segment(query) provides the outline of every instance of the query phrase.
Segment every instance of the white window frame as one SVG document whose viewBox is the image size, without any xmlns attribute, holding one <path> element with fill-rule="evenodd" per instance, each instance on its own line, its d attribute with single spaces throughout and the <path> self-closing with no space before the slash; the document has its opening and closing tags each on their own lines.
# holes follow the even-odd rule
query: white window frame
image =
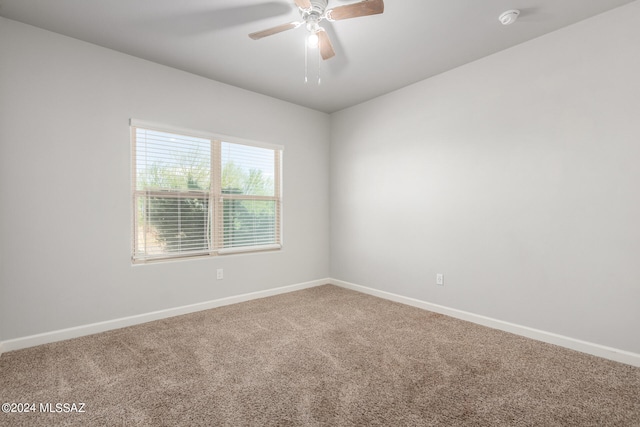
<svg viewBox="0 0 640 427">
<path fill-rule="evenodd" d="M 283 146 L 212 133 L 176 127 L 130 118 L 131 158 L 132 242 L 131 255 L 132 264 L 142 264 L 150 262 L 175 260 L 264 251 L 278 250 L 282 248 L 282 168 Z M 136 137 L 136 129 L 143 129 L 205 139 L 209 140 L 211 144 L 211 182 L 209 191 L 161 191 L 137 188 Z M 209 211 L 208 252 L 191 254 L 184 252 L 177 254 L 165 254 L 153 256 L 146 254 L 138 255 L 138 240 L 140 235 L 138 231 L 138 197 L 159 194 L 163 197 L 181 197 L 209 199 L 208 207 Z M 223 194 L 221 183 L 222 171 L 222 165 L 221 146 L 223 142 L 267 149 L 274 151 L 274 196 L 265 196 L 238 194 Z M 247 246 L 224 247 L 223 232 L 224 202 L 230 200 L 238 200 L 275 201 L 275 242 L 263 245 Z"/>
</svg>

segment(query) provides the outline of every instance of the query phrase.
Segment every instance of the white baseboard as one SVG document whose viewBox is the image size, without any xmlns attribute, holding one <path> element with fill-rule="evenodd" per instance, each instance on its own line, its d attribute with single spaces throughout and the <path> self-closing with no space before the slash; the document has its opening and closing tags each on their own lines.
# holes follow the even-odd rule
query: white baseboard
<svg viewBox="0 0 640 427">
<path fill-rule="evenodd" d="M 634 366 L 640 367 L 640 354 L 588 342 L 491 318 L 452 308 L 335 279 L 326 278 L 312 281 L 234 296 L 122 318 L 54 331 L 8 340 L 0 342 L 0 355 L 6 352 L 93 334 L 176 316 L 247 301 L 314 287 L 326 284 L 330 284 L 445 315 L 533 339 Z"/>
<path fill-rule="evenodd" d="M 330 283 L 337 286 L 423 309 L 507 332 L 589 354 L 618 362 L 640 367 L 640 354 L 630 352 L 580 340 L 544 331 L 499 320 L 492 318 L 435 304 L 420 300 L 391 293 L 335 279 L 331 279 Z"/>
<path fill-rule="evenodd" d="M 0 342 L 0 355 L 5 352 L 26 348 L 79 337 L 149 322 L 176 316 L 247 301 L 295 291 L 331 283 L 331 279 L 326 278 L 292 285 L 244 294 L 178 307 L 122 318 L 64 329 L 13 339 Z"/>
</svg>

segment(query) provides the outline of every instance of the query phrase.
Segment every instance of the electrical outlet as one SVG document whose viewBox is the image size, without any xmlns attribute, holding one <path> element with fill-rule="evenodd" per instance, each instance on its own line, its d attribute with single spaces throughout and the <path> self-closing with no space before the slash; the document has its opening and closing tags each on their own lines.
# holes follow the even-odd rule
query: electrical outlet
<svg viewBox="0 0 640 427">
<path fill-rule="evenodd" d="M 444 275 L 440 273 L 439 273 L 437 274 L 436 275 L 436 284 L 442 286 L 444 286 Z"/>
<path fill-rule="evenodd" d="M 224 269 L 221 268 L 217 269 L 217 280 L 222 280 L 224 276 L 223 275 L 223 270 Z"/>
</svg>

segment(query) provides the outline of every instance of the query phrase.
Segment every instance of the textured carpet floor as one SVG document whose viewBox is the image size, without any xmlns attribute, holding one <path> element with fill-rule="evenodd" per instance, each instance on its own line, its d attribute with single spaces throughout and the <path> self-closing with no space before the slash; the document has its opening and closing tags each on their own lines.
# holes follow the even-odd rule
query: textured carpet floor
<svg viewBox="0 0 640 427">
<path fill-rule="evenodd" d="M 38 347 L 6 353 L 0 359 L 1 402 L 24 402 L 47 403 L 86 403 L 85 413 L 0 413 L 0 425 L 91 425 L 119 426 L 154 425 L 258 426 L 267 425 L 460 426 L 640 426 L 640 368 L 624 365 L 333 286 L 327 285 Z"/>
</svg>

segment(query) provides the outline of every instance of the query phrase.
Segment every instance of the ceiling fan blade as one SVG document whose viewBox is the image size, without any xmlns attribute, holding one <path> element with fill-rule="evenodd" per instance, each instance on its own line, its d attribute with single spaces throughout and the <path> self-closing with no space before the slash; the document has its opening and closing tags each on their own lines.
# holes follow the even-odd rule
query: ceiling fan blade
<svg viewBox="0 0 640 427">
<path fill-rule="evenodd" d="M 254 40 L 256 40 L 282 32 L 288 30 L 296 28 L 302 24 L 299 22 L 291 22 L 286 24 L 281 25 L 268 29 L 256 32 L 249 34 L 249 37 Z"/>
<path fill-rule="evenodd" d="M 299 8 L 304 9 L 310 9 L 312 6 L 310 0 L 294 0 L 295 3 Z"/>
<path fill-rule="evenodd" d="M 318 48 L 319 46 L 321 57 L 325 60 L 329 59 L 335 56 L 335 52 L 334 50 L 328 34 L 325 30 L 321 28 L 317 33 L 318 37 Z"/>
<path fill-rule="evenodd" d="M 327 11 L 326 15 L 328 20 L 334 21 L 336 20 L 340 20 L 383 13 L 384 9 L 384 4 L 383 0 L 365 0 L 358 3 L 336 7 Z"/>
</svg>

